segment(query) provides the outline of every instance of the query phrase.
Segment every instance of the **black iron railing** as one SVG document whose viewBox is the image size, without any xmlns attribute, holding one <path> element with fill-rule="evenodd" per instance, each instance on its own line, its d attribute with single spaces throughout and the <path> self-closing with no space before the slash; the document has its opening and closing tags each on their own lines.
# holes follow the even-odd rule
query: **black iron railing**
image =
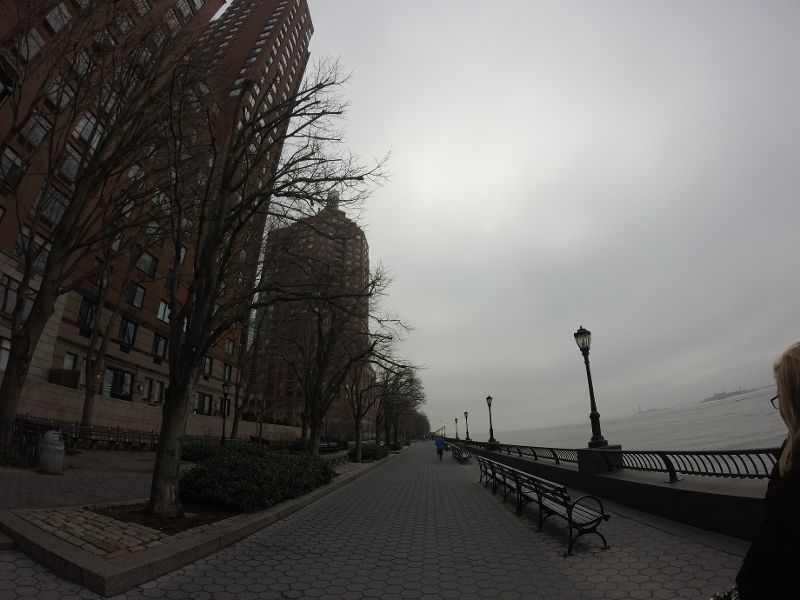
<svg viewBox="0 0 800 600">
<path fill-rule="evenodd" d="M 159 432 L 134 430 L 117 427 L 97 426 L 85 426 L 75 423 L 44 418 L 18 415 L 13 422 L 0 423 L 0 450 L 10 461 L 25 464 L 34 464 L 38 458 L 38 444 L 42 434 L 53 429 L 60 432 L 67 448 L 83 446 L 90 448 L 101 447 L 111 449 L 130 449 L 153 450 L 158 446 Z M 195 443 L 211 445 L 219 445 L 221 441 L 219 436 L 184 436 L 184 443 Z M 227 439 L 226 443 L 242 443 L 249 440 L 240 439 Z M 5 443 L 10 437 L 10 443 Z"/>
<path fill-rule="evenodd" d="M 668 473 L 670 481 L 678 481 L 680 475 L 687 475 L 755 479 L 768 478 L 779 457 L 780 449 L 776 448 L 763 449 L 704 451 L 633 451 L 603 450 L 599 452 L 610 470 L 623 469 Z"/>
<path fill-rule="evenodd" d="M 668 474 L 670 481 L 678 481 L 681 476 L 706 476 L 715 477 L 757 479 L 768 478 L 778 460 L 780 452 L 779 448 L 761 449 L 696 451 L 632 451 L 609 449 L 594 449 L 603 459 L 609 471 L 623 470 L 622 469 L 664 473 Z M 466 443 L 487 450 L 539 460 L 551 461 L 555 464 L 564 463 L 578 463 L 578 449 L 570 449 L 488 443 L 471 441 Z"/>
</svg>

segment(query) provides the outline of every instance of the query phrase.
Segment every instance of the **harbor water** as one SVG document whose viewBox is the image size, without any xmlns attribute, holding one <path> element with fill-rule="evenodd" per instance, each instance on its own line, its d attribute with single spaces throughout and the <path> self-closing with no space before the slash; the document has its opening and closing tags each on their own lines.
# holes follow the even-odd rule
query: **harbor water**
<svg viewBox="0 0 800 600">
<path fill-rule="evenodd" d="M 773 409 L 769 400 L 775 393 L 775 386 L 730 398 L 641 412 L 625 418 L 603 419 L 600 406 L 602 433 L 609 444 L 620 444 L 626 450 L 714 450 L 771 448 L 780 446 L 786 435 L 786 429 L 777 410 Z M 495 433 L 500 443 L 563 448 L 585 448 L 591 433 L 588 415 L 585 423 L 557 427 Z"/>
</svg>

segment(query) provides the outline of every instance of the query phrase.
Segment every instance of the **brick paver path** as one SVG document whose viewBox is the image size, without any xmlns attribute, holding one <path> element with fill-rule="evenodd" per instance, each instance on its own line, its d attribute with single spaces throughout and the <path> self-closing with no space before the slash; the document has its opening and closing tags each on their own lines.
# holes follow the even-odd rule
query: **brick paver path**
<svg viewBox="0 0 800 600">
<path fill-rule="evenodd" d="M 462 466 L 446 455 L 443 463 L 436 462 L 433 444 L 416 444 L 383 466 L 285 519 L 215 554 L 133 590 L 118 598 L 231 599 L 319 598 L 325 600 L 375 598 L 386 600 L 411 599 L 548 599 L 706 598 L 730 584 L 741 559 L 615 514 L 603 528 L 612 547 L 603 551 L 598 537 L 586 536 L 576 545 L 573 555 L 565 558 L 566 530 L 555 518 L 539 533 L 531 516 L 518 517 L 511 506 L 477 483 L 477 466 Z M 0 553 L 0 598 L 18 598 L 37 590 L 37 598 L 96 598 L 93 594 L 60 579 L 17 552 Z"/>
</svg>

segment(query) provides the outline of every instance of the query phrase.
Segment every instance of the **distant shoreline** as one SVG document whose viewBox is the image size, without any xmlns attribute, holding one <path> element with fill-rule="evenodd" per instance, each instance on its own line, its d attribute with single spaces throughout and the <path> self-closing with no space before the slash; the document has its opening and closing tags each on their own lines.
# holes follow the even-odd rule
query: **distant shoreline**
<svg viewBox="0 0 800 600">
<path fill-rule="evenodd" d="M 771 384 L 749 389 L 740 388 L 739 390 L 729 392 L 725 391 L 716 393 L 700 401 L 702 403 L 725 399 L 750 393 L 762 390 L 770 387 L 775 384 Z"/>
</svg>

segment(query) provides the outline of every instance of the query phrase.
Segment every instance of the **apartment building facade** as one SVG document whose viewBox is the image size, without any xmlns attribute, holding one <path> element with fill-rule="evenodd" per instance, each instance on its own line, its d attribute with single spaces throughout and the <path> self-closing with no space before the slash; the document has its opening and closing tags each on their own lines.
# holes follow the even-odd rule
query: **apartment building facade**
<svg viewBox="0 0 800 600">
<path fill-rule="evenodd" d="M 87 155 L 102 151 L 103 130 L 113 126 L 113 99 L 126 92 L 95 84 L 95 94 L 76 107 L 81 88 L 117 49 L 127 46 L 126 60 L 143 61 L 158 54 L 165 38 L 203 49 L 209 75 L 204 89 L 231 119 L 217 121 L 218 136 L 232 136 L 248 111 L 285 101 L 298 89 L 308 58 L 308 43 L 313 29 L 305 0 L 232 1 L 221 18 L 211 21 L 222 5 L 222 0 L 180 0 L 176 3 L 139 0 L 109 3 L 66 0 L 32 11 L 17 0 L 0 0 L 2 14 L 21 14 L 20 21 L 0 24 L 0 235 L 0 373 L 9 355 L 11 322 L 16 303 L 29 301 L 16 293 L 27 265 L 33 267 L 32 293 L 36 293 L 51 237 L 79 182 Z M 35 352 L 19 411 L 79 421 L 88 360 L 103 362 L 95 378 L 100 404 L 94 423 L 137 425 L 141 428 L 156 428 L 168 381 L 168 361 L 170 308 L 166 291 L 175 259 L 191 264 L 194 249 L 159 238 L 144 221 L 139 237 L 148 239 L 106 260 L 94 246 L 75 268 L 85 274 L 58 301 Z M 234 330 L 223 336 L 205 356 L 194 400 L 195 414 L 211 416 L 230 411 L 230 402 L 224 403 L 223 382 L 237 384 L 239 334 Z M 22 256 L 20 240 L 29 241 L 33 235 L 38 252 L 32 261 Z M 138 178 L 137 164 L 117 176 L 126 181 Z M 68 52 L 74 56 L 67 71 L 57 63 Z M 201 420 L 205 431 L 211 433 L 211 420 Z M 264 222 L 250 224 L 256 236 Z"/>
</svg>

